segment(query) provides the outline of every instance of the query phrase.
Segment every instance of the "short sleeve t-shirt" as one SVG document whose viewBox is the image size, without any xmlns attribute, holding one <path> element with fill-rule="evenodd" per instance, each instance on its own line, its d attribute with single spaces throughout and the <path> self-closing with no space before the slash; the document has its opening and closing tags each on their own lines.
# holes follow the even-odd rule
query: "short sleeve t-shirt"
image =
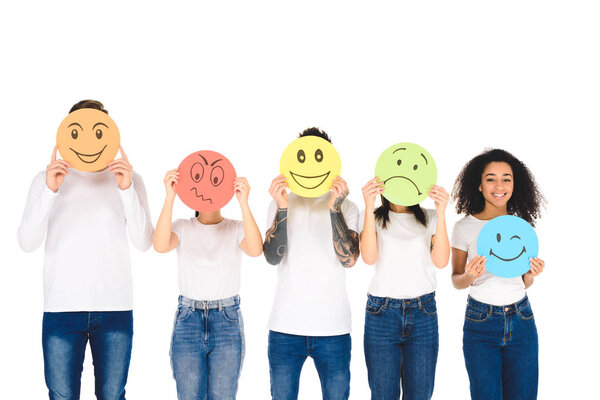
<svg viewBox="0 0 600 400">
<path fill-rule="evenodd" d="M 476 300 L 488 304 L 500 306 L 516 303 L 525 296 L 525 286 L 521 276 L 513 278 L 505 278 L 499 277 L 485 270 L 481 276 L 472 283 L 470 291 L 470 296 Z M 473 216 L 469 215 L 464 217 L 455 224 L 451 239 L 451 247 L 467 252 L 467 263 L 472 259 L 477 256 L 477 238 L 481 230 L 488 220 L 480 220 Z"/>
<path fill-rule="evenodd" d="M 437 218 L 435 210 L 424 209 L 426 220 L 426 226 L 418 222 L 413 213 L 398 213 L 390 211 L 388 215 L 390 219 L 385 228 L 376 220 L 377 245 L 378 251 L 375 272 L 369 288 L 369 293 L 374 296 L 401 299 L 415 298 L 434 291 L 436 287 L 436 269 L 431 259 L 431 239 L 436 230 Z"/>
<path fill-rule="evenodd" d="M 337 258 L 333 245 L 331 221 L 328 205 L 331 194 L 327 193 L 317 198 L 305 198 L 289 192 L 288 197 L 287 230 L 288 242 L 286 252 L 278 268 L 278 280 L 275 298 L 269 322 L 269 329 L 277 332 L 307 336 L 331 336 L 349 333 L 351 329 L 351 319 L 345 281 L 345 269 Z M 346 199 L 342 204 L 342 213 L 349 229 L 358 233 L 358 223 L 359 211 L 355 204 Z M 275 202 L 271 202 L 268 213 L 268 226 L 272 225 L 277 209 Z"/>
<path fill-rule="evenodd" d="M 240 244 L 244 237 L 243 225 L 241 221 L 224 218 L 219 224 L 205 225 L 199 222 L 197 218 L 179 219 L 173 223 L 172 230 L 179 238 L 177 249 L 179 291 L 184 296 L 196 300 L 217 300 L 232 297 L 239 293 L 240 283 L 242 250 Z"/>
</svg>

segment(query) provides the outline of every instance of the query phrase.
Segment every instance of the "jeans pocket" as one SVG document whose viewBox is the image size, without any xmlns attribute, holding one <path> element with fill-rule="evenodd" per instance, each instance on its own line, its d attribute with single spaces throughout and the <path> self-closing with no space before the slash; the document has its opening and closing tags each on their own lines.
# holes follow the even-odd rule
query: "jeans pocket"
<svg viewBox="0 0 600 400">
<path fill-rule="evenodd" d="M 239 306 L 230 306 L 229 307 L 225 307 L 222 311 L 223 315 L 227 321 L 232 322 L 238 322 L 239 318 Z"/>
<path fill-rule="evenodd" d="M 518 315 L 519 315 L 522 320 L 530 320 L 534 318 L 533 312 L 531 306 L 529 302 L 527 302 L 527 304 L 522 308 L 517 310 Z"/>
<path fill-rule="evenodd" d="M 366 307 L 366 313 L 370 315 L 377 315 L 381 313 L 382 308 L 382 304 L 380 304 L 369 299 L 368 299 Z"/>
<path fill-rule="evenodd" d="M 190 306 L 180 305 L 179 304 L 177 312 L 176 321 L 177 323 L 185 321 L 192 313 Z"/>
<path fill-rule="evenodd" d="M 432 300 L 426 303 L 422 304 L 422 309 L 424 314 L 430 316 L 434 316 L 437 312 L 437 306 L 434 298 Z"/>
<path fill-rule="evenodd" d="M 482 310 L 469 306 L 467 306 L 465 317 L 466 320 L 472 322 L 482 322 L 488 319 L 489 315 L 488 313 Z"/>
</svg>

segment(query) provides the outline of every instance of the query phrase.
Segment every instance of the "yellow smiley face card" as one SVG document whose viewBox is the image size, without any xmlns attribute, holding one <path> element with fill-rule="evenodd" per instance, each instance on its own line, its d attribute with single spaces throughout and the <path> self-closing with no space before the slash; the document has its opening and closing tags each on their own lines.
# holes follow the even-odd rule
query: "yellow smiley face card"
<svg viewBox="0 0 600 400">
<path fill-rule="evenodd" d="M 281 157 L 280 164 L 280 173 L 286 177 L 289 189 L 300 196 L 307 197 L 317 197 L 326 193 L 330 190 L 332 180 L 341 174 L 341 161 L 338 153 L 331 143 L 324 139 L 316 136 L 304 136 L 293 141 L 284 151 Z"/>
<path fill-rule="evenodd" d="M 56 141 L 60 155 L 65 160 L 74 168 L 86 172 L 99 171 L 106 168 L 109 162 L 113 161 L 119 150 L 120 142 L 120 135 L 117 125 L 106 113 L 96 109 L 84 108 L 70 113 L 62 122 L 58 128 Z"/>
</svg>

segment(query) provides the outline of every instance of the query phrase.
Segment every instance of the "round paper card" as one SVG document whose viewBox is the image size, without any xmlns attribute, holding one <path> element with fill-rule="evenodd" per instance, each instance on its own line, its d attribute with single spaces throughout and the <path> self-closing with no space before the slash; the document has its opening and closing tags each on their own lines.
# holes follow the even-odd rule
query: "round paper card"
<svg viewBox="0 0 600 400">
<path fill-rule="evenodd" d="M 486 223 L 479 233 L 477 240 L 477 254 L 486 257 L 486 262 L 485 266 L 488 271 L 497 276 L 505 278 L 510 278 L 519 277 L 530 270 L 529 259 L 537 257 L 538 251 L 538 239 L 535 231 L 531 225 L 526 221 L 518 217 L 509 215 L 505 215 L 493 219 Z"/>
<path fill-rule="evenodd" d="M 286 177 L 289 189 L 300 196 L 307 197 L 317 197 L 326 193 L 330 190 L 332 181 L 335 177 L 339 176 L 341 172 L 341 161 L 338 153 L 331 143 L 324 139 L 316 136 L 304 136 L 293 141 L 284 151 L 281 157 L 280 164 L 280 173 Z"/>
<path fill-rule="evenodd" d="M 106 113 L 96 109 L 84 108 L 70 113 L 61 123 L 57 132 L 56 142 L 61 157 L 76 169 L 87 172 L 104 170 L 109 162 L 113 161 L 119 150 L 120 144 L 120 135 L 117 125 Z"/>
<path fill-rule="evenodd" d="M 420 146 L 412 143 L 399 143 L 386 149 L 378 158 L 375 169 L 375 174 L 385 185 L 383 196 L 392 203 L 404 206 L 410 206 L 418 204 L 428 196 L 429 189 L 437 182 L 437 170 L 435 162 L 427 150 Z"/>
<path fill-rule="evenodd" d="M 236 172 L 231 162 L 221 154 L 213 151 L 203 150 L 191 154 L 182 161 L 178 168 L 179 176 L 178 184 L 175 185 L 176 192 L 184 204 L 196 211 L 203 212 L 215 211 L 223 207 L 230 201 L 234 194 L 233 183 L 236 176 Z"/>
</svg>

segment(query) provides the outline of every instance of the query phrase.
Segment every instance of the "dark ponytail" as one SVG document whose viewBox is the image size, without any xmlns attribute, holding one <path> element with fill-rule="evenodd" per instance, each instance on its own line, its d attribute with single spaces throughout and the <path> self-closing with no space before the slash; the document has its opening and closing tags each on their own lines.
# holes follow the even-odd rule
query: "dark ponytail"
<svg viewBox="0 0 600 400">
<path fill-rule="evenodd" d="M 382 205 L 374 211 L 375 216 L 375 220 L 381 224 L 385 230 L 390 220 L 389 215 L 390 209 L 390 203 L 385 197 L 381 196 Z M 427 226 L 426 218 L 423 210 L 418 203 L 417 205 L 409 206 L 408 210 L 414 215 L 418 222 L 425 226 Z"/>
</svg>

